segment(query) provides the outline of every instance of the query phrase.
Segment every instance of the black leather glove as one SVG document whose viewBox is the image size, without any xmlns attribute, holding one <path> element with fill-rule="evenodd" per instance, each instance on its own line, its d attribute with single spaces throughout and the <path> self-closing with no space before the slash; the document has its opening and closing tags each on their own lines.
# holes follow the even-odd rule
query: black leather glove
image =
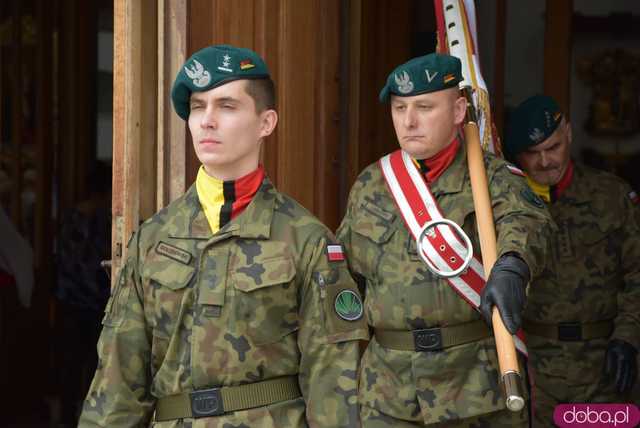
<svg viewBox="0 0 640 428">
<path fill-rule="evenodd" d="M 492 269 L 488 280 L 481 294 L 480 310 L 488 325 L 492 326 L 492 306 L 497 306 L 506 329 L 512 334 L 516 334 L 522 323 L 522 313 L 526 300 L 526 285 L 530 277 L 530 272 L 526 263 L 515 253 L 507 253 L 498 259 Z"/>
<path fill-rule="evenodd" d="M 605 360 L 605 369 L 604 371 L 606 376 L 615 376 L 615 386 L 619 393 L 625 393 L 631 391 L 634 385 L 637 375 L 637 365 L 636 358 L 638 351 L 634 346 L 625 341 L 617 339 L 613 339 L 608 343 Z"/>
</svg>

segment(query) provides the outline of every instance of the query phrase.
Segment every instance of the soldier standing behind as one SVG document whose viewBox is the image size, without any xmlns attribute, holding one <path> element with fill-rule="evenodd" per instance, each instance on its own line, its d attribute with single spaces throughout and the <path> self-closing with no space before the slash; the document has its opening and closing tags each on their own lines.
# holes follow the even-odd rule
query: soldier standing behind
<svg viewBox="0 0 640 428">
<path fill-rule="evenodd" d="M 553 426 L 553 410 L 558 403 L 579 402 L 588 403 L 629 401 L 637 371 L 636 358 L 640 337 L 640 213 L 637 194 L 624 182 L 611 174 L 593 169 L 572 160 L 570 156 L 571 127 L 554 100 L 547 96 L 534 96 L 523 102 L 513 113 L 505 146 L 505 154 L 525 170 L 530 187 L 546 202 L 560 230 L 555 239 L 553 258 L 557 263 L 533 281 L 525 313 L 524 328 L 531 353 L 532 399 L 536 426 Z"/>
<path fill-rule="evenodd" d="M 359 392 L 363 427 L 405 427 L 528 426 L 527 409 L 517 413 L 506 410 L 504 394 L 500 385 L 495 341 L 489 328 L 482 319 L 490 320 L 492 307 L 497 306 L 507 329 L 514 334 L 519 328 L 529 274 L 538 274 L 546 256 L 547 236 L 554 226 L 543 204 L 528 188 L 524 179 L 511 171 L 505 162 L 488 153 L 485 157 L 497 234 L 498 259 L 483 290 L 473 295 L 452 287 L 462 281 L 485 284 L 477 272 L 477 261 L 450 281 L 431 272 L 421 259 L 411 223 L 418 223 L 434 210 L 424 203 L 425 208 L 409 211 L 416 216 L 411 220 L 397 191 L 404 192 L 407 201 L 423 201 L 432 196 L 442 215 L 460 225 L 470 239 L 475 253 L 479 255 L 479 243 L 464 143 L 457 134 L 465 115 L 466 101 L 460 95 L 461 67 L 459 59 L 448 55 L 430 54 L 400 65 L 390 75 L 380 95 L 381 102 L 390 99 L 391 116 L 401 150 L 383 157 L 380 162 L 369 166 L 360 174 L 350 193 L 346 215 L 338 231 L 338 237 L 345 246 L 351 270 L 366 286 L 365 310 L 374 334 L 363 356 Z M 439 229 L 445 239 L 431 248 L 453 269 L 460 265 L 460 252 L 451 250 L 456 244 Z"/>
<path fill-rule="evenodd" d="M 358 339 L 368 339 L 359 293 L 350 276 L 341 249 L 328 229 L 295 201 L 276 190 L 258 162 L 261 144 L 277 125 L 273 85 L 264 61 L 252 51 L 220 44 L 196 52 L 179 72 L 171 94 L 176 113 L 188 122 L 197 157 L 202 163 L 195 184 L 181 197 L 146 221 L 130 240 L 128 256 L 106 310 L 103 332 L 98 345 L 100 362 L 84 406 L 79 426 L 123 427 L 127 426 L 188 427 L 344 427 L 357 425 L 356 378 L 358 363 Z"/>
</svg>

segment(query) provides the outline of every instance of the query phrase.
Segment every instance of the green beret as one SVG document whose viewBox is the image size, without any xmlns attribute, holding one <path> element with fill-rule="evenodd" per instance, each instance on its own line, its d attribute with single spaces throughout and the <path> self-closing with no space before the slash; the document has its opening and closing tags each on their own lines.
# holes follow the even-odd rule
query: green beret
<svg viewBox="0 0 640 428">
<path fill-rule="evenodd" d="M 550 137 L 557 128 L 562 119 L 562 113 L 557 103 L 553 98 L 543 95 L 535 95 L 522 102 L 511 114 L 503 149 L 506 158 L 515 163 L 515 157 L 520 153 L 526 150 L 530 147 L 541 143 Z"/>
<path fill-rule="evenodd" d="M 433 92 L 457 86 L 462 79 L 461 68 L 461 63 L 459 59 L 453 56 L 435 53 L 432 53 L 427 55 L 415 58 L 397 67 L 388 77 L 385 85 L 382 89 L 379 95 L 380 102 L 386 102 L 391 94 L 402 96 L 412 96 L 425 93 Z"/>
<path fill-rule="evenodd" d="M 260 56 L 250 49 L 236 47 L 228 45 L 214 45 L 195 52 L 185 63 L 176 76 L 171 95 L 175 111 L 182 119 L 187 120 L 190 112 L 189 103 L 191 92 L 203 92 L 235 80 L 244 79 L 256 79 L 269 78 L 269 72 L 267 66 Z"/>
</svg>

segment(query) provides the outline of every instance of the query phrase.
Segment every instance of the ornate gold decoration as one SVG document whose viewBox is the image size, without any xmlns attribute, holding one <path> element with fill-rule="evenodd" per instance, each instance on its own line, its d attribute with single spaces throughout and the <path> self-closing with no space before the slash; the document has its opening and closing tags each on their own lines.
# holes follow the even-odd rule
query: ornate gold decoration
<svg viewBox="0 0 640 428">
<path fill-rule="evenodd" d="M 576 65 L 578 77 L 593 89 L 593 93 L 589 108 L 589 114 L 585 127 L 588 132 L 598 135 L 628 135 L 636 132 L 640 129 L 638 93 L 640 81 L 640 55 L 621 49 L 607 50 L 591 56 L 578 59 Z"/>
</svg>

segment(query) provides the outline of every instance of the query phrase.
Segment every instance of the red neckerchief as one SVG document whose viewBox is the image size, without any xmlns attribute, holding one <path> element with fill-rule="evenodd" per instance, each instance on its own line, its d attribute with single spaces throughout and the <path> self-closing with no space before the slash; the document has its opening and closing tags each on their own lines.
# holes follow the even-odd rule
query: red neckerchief
<svg viewBox="0 0 640 428">
<path fill-rule="evenodd" d="M 425 177 L 427 184 L 430 184 L 436 181 L 454 160 L 460 145 L 458 138 L 454 138 L 454 140 L 446 147 L 434 156 L 428 159 L 417 159 L 415 160 L 420 170 Z"/>
<path fill-rule="evenodd" d="M 558 200 L 567 188 L 568 188 L 572 181 L 574 169 L 573 163 L 571 159 L 570 159 L 564 174 L 560 181 L 555 185 L 554 185 L 552 190 L 553 197 L 553 201 Z"/>
</svg>

